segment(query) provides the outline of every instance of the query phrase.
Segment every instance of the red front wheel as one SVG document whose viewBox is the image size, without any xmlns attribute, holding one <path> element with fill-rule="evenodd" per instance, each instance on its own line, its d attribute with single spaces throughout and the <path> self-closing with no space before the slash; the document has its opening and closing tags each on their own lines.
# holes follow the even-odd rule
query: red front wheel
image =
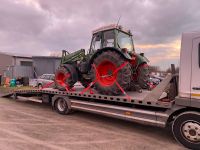
<svg viewBox="0 0 200 150">
<path fill-rule="evenodd" d="M 77 81 L 78 79 L 77 73 L 75 68 L 71 65 L 66 64 L 66 65 L 59 68 L 58 69 L 56 72 L 55 77 L 55 82 L 56 88 L 58 88 L 60 90 L 66 90 L 66 88 L 68 89 L 72 88 Z"/>
</svg>

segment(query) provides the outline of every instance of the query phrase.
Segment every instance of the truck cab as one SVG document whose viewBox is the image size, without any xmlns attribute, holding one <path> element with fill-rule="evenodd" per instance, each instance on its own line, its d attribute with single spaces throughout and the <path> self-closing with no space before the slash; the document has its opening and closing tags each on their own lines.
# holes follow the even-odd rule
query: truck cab
<svg viewBox="0 0 200 150">
<path fill-rule="evenodd" d="M 199 106 L 200 108 L 200 32 L 192 32 L 188 33 L 183 33 L 182 36 L 181 46 L 180 63 L 179 82 L 179 99 L 180 97 L 183 102 L 184 100 L 184 104 L 188 106 L 195 107 Z"/>
</svg>

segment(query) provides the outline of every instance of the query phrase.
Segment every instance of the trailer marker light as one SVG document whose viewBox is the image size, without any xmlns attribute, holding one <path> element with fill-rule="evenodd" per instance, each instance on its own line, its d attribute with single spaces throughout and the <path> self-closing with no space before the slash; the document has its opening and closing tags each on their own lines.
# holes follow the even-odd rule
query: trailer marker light
<svg viewBox="0 0 200 150">
<path fill-rule="evenodd" d="M 127 111 L 126 110 L 125 115 L 130 116 L 134 113 Z"/>
</svg>

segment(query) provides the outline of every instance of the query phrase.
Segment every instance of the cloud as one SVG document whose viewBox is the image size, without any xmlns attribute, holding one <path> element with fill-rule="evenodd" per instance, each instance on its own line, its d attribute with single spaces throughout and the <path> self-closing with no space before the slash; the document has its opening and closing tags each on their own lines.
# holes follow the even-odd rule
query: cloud
<svg viewBox="0 0 200 150">
<path fill-rule="evenodd" d="M 57 1 L 53 0 L 1 0 L 0 11 L 0 50 L 10 52 L 22 53 L 30 55 L 47 55 L 53 52 L 65 49 L 72 51 L 83 48 L 88 49 L 90 44 L 91 36 L 91 31 L 100 26 L 116 22 L 121 15 L 120 24 L 131 30 L 134 38 L 134 42 L 138 52 L 145 52 L 145 55 L 150 58 L 153 65 L 159 65 L 166 68 L 167 64 L 174 63 L 178 64 L 179 52 L 178 44 L 179 45 L 182 32 L 191 31 L 200 29 L 200 8 L 199 10 L 200 1 L 196 0 L 167 0 L 169 1 L 161 0 L 154 1 L 152 0 L 109 0 L 111 1 L 104 0 L 100 1 L 94 0 L 61 0 Z M 162 61 L 165 57 L 166 62 Z"/>
</svg>

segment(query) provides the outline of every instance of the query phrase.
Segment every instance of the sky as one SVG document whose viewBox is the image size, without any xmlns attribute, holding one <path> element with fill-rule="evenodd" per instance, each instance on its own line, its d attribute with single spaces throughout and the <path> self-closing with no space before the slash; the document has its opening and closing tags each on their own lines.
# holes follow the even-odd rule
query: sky
<svg viewBox="0 0 200 150">
<path fill-rule="evenodd" d="M 102 1 L 96 0 L 0 0 L 0 52 L 4 52 L 28 55 L 54 55 L 65 49 L 71 52 L 78 50 L 82 48 L 88 50 L 90 45 L 92 30 L 105 25 L 116 23 L 121 15 L 121 18 L 119 24 L 132 31 L 135 47 L 137 53 L 144 52 L 145 56 L 150 60 L 150 65 L 159 66 L 163 70 L 169 68 L 171 63 L 178 65 L 179 63 L 181 36 L 182 32 L 200 31 L 200 0 L 100 0 Z"/>
</svg>

